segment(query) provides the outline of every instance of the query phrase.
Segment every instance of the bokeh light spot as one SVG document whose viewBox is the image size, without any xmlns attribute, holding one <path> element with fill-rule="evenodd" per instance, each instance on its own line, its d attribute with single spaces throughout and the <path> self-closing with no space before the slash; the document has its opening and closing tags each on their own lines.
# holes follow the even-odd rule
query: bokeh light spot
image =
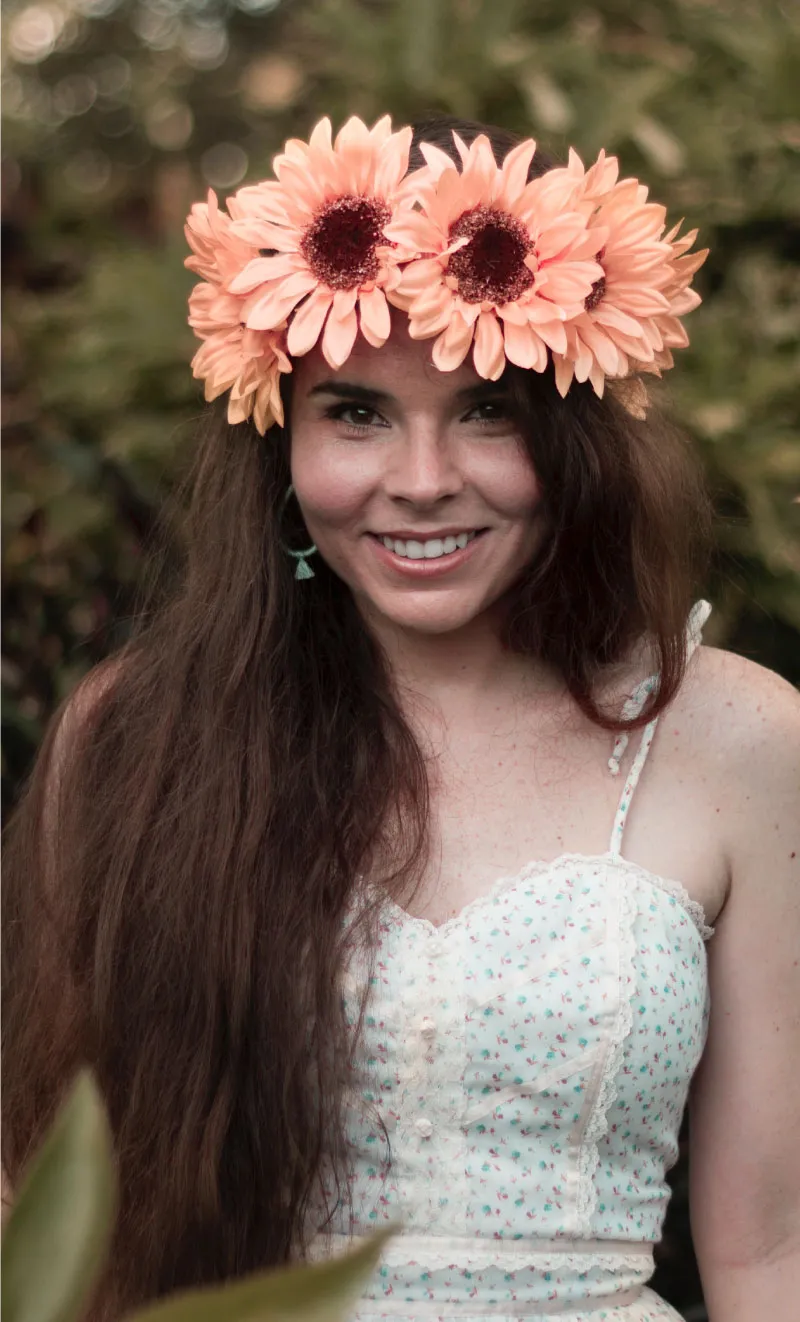
<svg viewBox="0 0 800 1322">
<path fill-rule="evenodd" d="M 184 103 L 162 97 L 148 111 L 145 122 L 146 133 L 151 143 L 163 150 L 174 151 L 181 150 L 186 147 L 192 135 L 194 127 L 194 116 L 189 106 Z"/>
<path fill-rule="evenodd" d="M 200 164 L 203 177 L 212 187 L 223 189 L 234 187 L 245 176 L 249 162 L 248 154 L 237 144 L 222 142 L 204 152 Z"/>
</svg>

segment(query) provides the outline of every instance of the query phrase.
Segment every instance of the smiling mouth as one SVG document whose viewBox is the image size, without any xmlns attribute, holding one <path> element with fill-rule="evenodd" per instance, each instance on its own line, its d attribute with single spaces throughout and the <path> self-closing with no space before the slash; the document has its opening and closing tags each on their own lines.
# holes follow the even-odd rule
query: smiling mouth
<svg viewBox="0 0 800 1322">
<path fill-rule="evenodd" d="M 373 533 L 368 534 L 387 551 L 401 559 L 418 563 L 445 560 L 463 551 L 470 545 L 488 532 L 488 527 L 466 533 L 458 534 L 458 542 L 455 535 L 422 538 L 418 537 L 395 538 Z M 424 546 L 430 543 L 438 543 L 439 549 L 432 549 L 430 553 L 425 553 Z M 395 550 L 398 543 L 403 545 L 404 551 Z M 414 551 L 409 551 L 410 546 L 414 547 Z"/>
</svg>

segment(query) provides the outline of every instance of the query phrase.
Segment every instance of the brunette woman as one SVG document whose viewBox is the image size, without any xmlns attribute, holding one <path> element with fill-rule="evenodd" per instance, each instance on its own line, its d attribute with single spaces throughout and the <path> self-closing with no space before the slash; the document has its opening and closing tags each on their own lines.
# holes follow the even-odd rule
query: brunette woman
<svg viewBox="0 0 800 1322">
<path fill-rule="evenodd" d="M 339 1249 L 383 1222 L 403 1221 L 361 1303 L 357 1318 L 665 1322 L 679 1315 L 649 1287 L 685 1105 L 691 1108 L 691 1222 L 711 1322 L 789 1322 L 800 1290 L 800 1114 L 794 1078 L 800 1045 L 800 702 L 775 673 L 701 641 L 711 511 L 696 459 L 657 411 L 646 386 L 687 340 L 681 319 L 699 300 L 689 285 L 702 256 L 603 152 L 588 172 L 574 152 L 565 168 L 503 131 L 443 118 L 393 133 L 386 118 L 371 130 L 352 119 L 333 142 L 328 120 L 275 159 L 276 180 L 241 189 L 222 212 L 213 193 L 190 214 L 191 323 L 203 342 L 192 365 L 211 404 L 179 499 L 181 571 L 162 568 L 127 646 L 84 680 L 54 716 L 7 836 L 5 861 L 3 1161 L 12 1189 L 79 1065 L 96 1070 L 114 1130 L 123 1196 L 112 1261 L 95 1308 L 103 1322 L 156 1295 Z"/>
</svg>

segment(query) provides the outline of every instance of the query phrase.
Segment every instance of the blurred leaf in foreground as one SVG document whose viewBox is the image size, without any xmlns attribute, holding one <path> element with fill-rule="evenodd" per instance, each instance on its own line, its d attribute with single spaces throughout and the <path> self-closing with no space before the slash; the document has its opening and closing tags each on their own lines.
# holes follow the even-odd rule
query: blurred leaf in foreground
<svg viewBox="0 0 800 1322">
<path fill-rule="evenodd" d="M 385 1242 L 400 1228 L 396 1226 L 378 1231 L 356 1250 L 326 1262 L 296 1266 L 249 1276 L 238 1282 L 217 1287 L 182 1292 L 137 1312 L 127 1322 L 280 1322 L 284 1319 L 300 1322 L 344 1322 L 377 1264 Z"/>
<path fill-rule="evenodd" d="M 102 1099 L 90 1071 L 82 1071 L 21 1183 L 2 1241 L 2 1311 L 4 1322 L 78 1322 L 85 1310 L 105 1262 L 114 1223 L 116 1208 L 116 1177 L 111 1133 Z"/>
</svg>

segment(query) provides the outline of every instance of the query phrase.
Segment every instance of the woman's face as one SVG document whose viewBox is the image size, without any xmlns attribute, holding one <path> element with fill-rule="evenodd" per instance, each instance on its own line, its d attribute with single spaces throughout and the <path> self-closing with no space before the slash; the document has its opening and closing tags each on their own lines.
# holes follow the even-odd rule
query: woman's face
<svg viewBox="0 0 800 1322">
<path fill-rule="evenodd" d="M 309 532 L 322 557 L 349 586 L 367 618 L 381 617 L 398 627 L 436 635 L 466 627 L 501 598 L 533 556 L 542 535 L 539 485 L 514 421 L 506 387 L 481 379 L 469 363 L 452 372 L 441 372 L 431 364 L 431 342 L 410 339 L 405 314 L 394 312 L 391 337 L 379 350 L 359 337 L 345 365 L 337 373 L 328 366 L 318 349 L 294 361 L 291 415 L 291 478 Z M 382 546 L 381 536 L 420 542 L 478 530 L 481 534 L 462 551 L 436 558 L 405 558 Z"/>
</svg>

